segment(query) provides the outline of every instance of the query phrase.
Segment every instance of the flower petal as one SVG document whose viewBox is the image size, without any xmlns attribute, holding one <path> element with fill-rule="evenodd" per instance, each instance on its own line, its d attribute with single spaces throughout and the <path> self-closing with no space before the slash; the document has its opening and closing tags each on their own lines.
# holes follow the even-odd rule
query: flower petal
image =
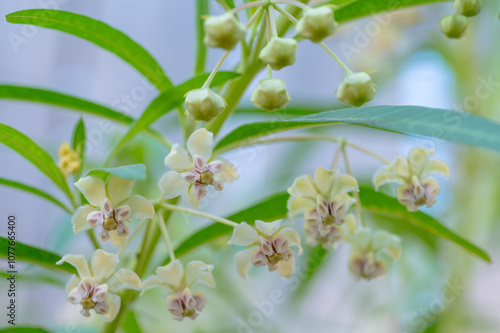
<svg viewBox="0 0 500 333">
<path fill-rule="evenodd" d="M 236 268 L 238 272 L 242 277 L 246 279 L 246 277 L 252 265 L 251 259 L 253 255 L 257 253 L 261 247 L 257 246 L 252 246 L 236 253 L 235 258 L 235 262 Z"/>
<path fill-rule="evenodd" d="M 111 201 L 113 207 L 117 207 L 121 205 L 121 202 L 130 196 L 133 187 L 136 181 L 132 179 L 125 179 L 121 178 L 111 175 L 109 178 L 108 185 L 107 189 L 108 197 Z"/>
<path fill-rule="evenodd" d="M 203 188 L 198 187 L 198 190 L 202 190 L 200 191 L 195 190 L 194 186 L 193 186 L 184 193 L 183 194 L 183 198 L 192 206 L 196 208 L 200 208 L 200 202 L 198 196 L 198 195 L 202 195 L 204 196 L 206 195 L 206 191 L 205 186 L 200 184 Z"/>
<path fill-rule="evenodd" d="M 80 206 L 75 212 L 73 216 L 72 215 L 71 223 L 73 227 L 73 232 L 76 234 L 83 231 L 90 229 L 93 227 L 87 220 L 88 215 L 93 212 L 97 211 L 99 210 L 88 205 L 83 205 L 85 206 Z"/>
<path fill-rule="evenodd" d="M 106 283 L 107 283 L 110 291 L 114 293 L 121 289 L 127 289 L 140 290 L 142 284 L 140 279 L 136 273 L 130 270 L 123 268 L 119 270 L 108 279 Z"/>
<path fill-rule="evenodd" d="M 316 199 L 311 199 L 313 198 L 291 195 L 287 202 L 287 208 L 293 216 L 301 214 L 316 207 Z"/>
<path fill-rule="evenodd" d="M 448 166 L 444 161 L 437 159 L 433 159 L 429 161 L 429 162 L 425 167 L 422 172 L 420 176 L 422 180 L 423 179 L 425 178 L 430 174 L 440 174 L 446 176 L 448 179 L 450 175 L 450 170 Z"/>
<path fill-rule="evenodd" d="M 106 194 L 104 182 L 100 177 L 94 176 L 88 176 L 79 180 L 74 184 L 80 191 L 89 202 L 92 205 L 99 208 L 106 197 Z"/>
<path fill-rule="evenodd" d="M 225 183 L 231 183 L 236 180 L 240 177 L 237 169 L 232 163 L 227 160 L 223 158 L 218 157 L 215 161 L 219 160 L 223 162 L 223 168 L 221 172 L 215 174 L 215 179 L 221 181 Z"/>
<path fill-rule="evenodd" d="M 289 242 L 289 246 L 294 246 L 298 247 L 299 251 L 298 250 L 298 255 L 302 254 L 303 250 L 301 246 L 300 237 L 297 231 L 292 228 L 285 228 L 276 233 L 276 237 L 280 235 L 284 237 Z"/>
<path fill-rule="evenodd" d="M 359 191 L 357 180 L 353 177 L 349 175 L 345 174 L 338 174 L 333 185 L 331 193 L 331 197 L 343 193 L 355 191 Z"/>
<path fill-rule="evenodd" d="M 67 296 L 68 295 L 70 291 L 77 287 L 81 280 L 79 277 L 73 274 L 68 281 L 65 286 L 65 291 Z"/>
<path fill-rule="evenodd" d="M 193 169 L 194 165 L 192 159 L 187 150 L 178 144 L 173 144 L 172 148 L 169 154 L 165 157 L 164 162 L 165 166 L 171 169 L 176 170 L 181 172 Z"/>
<path fill-rule="evenodd" d="M 180 173 L 173 171 L 169 171 L 163 175 L 159 181 L 158 185 L 160 189 L 163 193 L 163 198 L 168 199 L 174 198 L 182 194 L 187 193 L 190 184 L 184 180 Z"/>
<path fill-rule="evenodd" d="M 259 232 L 265 235 L 270 236 L 274 234 L 279 228 L 281 224 L 282 220 L 278 220 L 271 222 L 266 222 L 258 220 L 255 221 L 255 226 L 258 232 Z"/>
<path fill-rule="evenodd" d="M 434 149 L 427 149 L 419 147 L 414 147 L 416 148 L 412 148 L 408 154 L 408 161 L 412 169 L 413 173 L 420 174 L 427 164 L 432 156 L 434 155 Z"/>
<path fill-rule="evenodd" d="M 119 260 L 117 255 L 110 253 L 104 251 L 99 249 L 94 252 L 91 261 L 91 267 L 94 278 L 100 283 L 104 283 L 111 275 L 114 271 L 117 265 Z"/>
<path fill-rule="evenodd" d="M 65 262 L 66 262 L 73 266 L 77 269 L 78 274 L 80 278 L 91 277 L 91 272 L 86 259 L 84 256 L 80 255 L 73 255 L 69 254 L 71 255 L 65 255 L 55 264 L 60 265 Z"/>
<path fill-rule="evenodd" d="M 315 170 L 314 175 L 314 181 L 323 196 L 329 196 L 333 183 L 335 180 L 338 174 L 338 170 L 329 170 L 322 167 L 320 167 Z"/>
<path fill-rule="evenodd" d="M 211 157 L 214 144 L 213 142 L 214 138 L 213 133 L 209 132 L 204 128 L 200 128 L 191 134 L 187 141 L 187 148 L 189 152 L 190 152 L 192 156 L 196 155 L 202 157 L 207 162 Z"/>
<path fill-rule="evenodd" d="M 371 244 L 372 237 L 372 233 L 371 229 L 367 228 L 360 228 L 356 233 L 353 238 L 352 242 L 354 247 L 358 250 L 362 252 L 364 252 L 368 250 Z"/>
<path fill-rule="evenodd" d="M 212 273 L 213 265 L 208 265 L 200 261 L 195 260 L 188 263 L 186 267 L 185 278 L 186 285 L 189 287 L 196 283 L 203 283 L 212 287 L 215 287 L 215 282 Z"/>
<path fill-rule="evenodd" d="M 290 278 L 292 275 L 294 271 L 295 265 L 295 259 L 293 255 L 286 261 L 283 260 L 279 262 L 278 263 L 277 273 L 282 277 L 285 278 Z"/>
<path fill-rule="evenodd" d="M 292 186 L 288 189 L 288 193 L 289 193 L 296 196 L 309 197 L 313 199 L 315 201 L 316 199 L 317 191 L 315 188 L 309 175 L 304 175 L 295 179 L 295 180 Z"/>
<path fill-rule="evenodd" d="M 125 234 L 125 236 L 120 236 L 117 231 L 118 230 L 112 230 L 108 232 L 109 236 L 109 240 L 112 245 L 116 247 L 121 248 L 124 244 L 127 238 Z M 126 224 L 127 226 L 131 223 L 126 221 L 122 223 Z"/>
<path fill-rule="evenodd" d="M 147 290 L 156 287 L 161 286 L 165 286 L 163 281 L 160 280 L 157 275 L 152 275 L 142 282 L 142 288 L 141 295 Z"/>
<path fill-rule="evenodd" d="M 177 289 L 181 284 L 184 272 L 181 262 L 177 259 L 165 266 L 159 267 L 156 270 L 156 274 L 163 282 L 171 287 L 171 289 Z"/>
<path fill-rule="evenodd" d="M 116 317 L 118 313 L 120 308 L 121 300 L 119 296 L 113 293 L 108 293 L 106 298 L 105 303 L 108 309 L 107 313 L 103 315 L 103 317 L 106 322 L 110 322 L 114 320 Z"/>
<path fill-rule="evenodd" d="M 246 222 L 241 222 L 238 226 L 234 227 L 232 236 L 228 244 L 232 244 L 236 245 L 247 246 L 258 241 L 258 234 L 256 230 L 248 225 Z"/>
<path fill-rule="evenodd" d="M 151 202 L 142 196 L 138 195 L 133 195 L 124 202 L 123 201 L 123 205 L 129 205 L 131 212 L 131 218 L 153 218 L 155 213 L 154 208 Z"/>
<path fill-rule="evenodd" d="M 373 183 L 375 187 L 375 190 L 377 190 L 383 185 L 394 182 L 400 185 L 404 184 L 405 180 L 400 176 L 396 174 L 391 171 L 392 167 L 393 166 L 389 165 L 381 168 L 376 172 L 373 178 Z"/>
</svg>

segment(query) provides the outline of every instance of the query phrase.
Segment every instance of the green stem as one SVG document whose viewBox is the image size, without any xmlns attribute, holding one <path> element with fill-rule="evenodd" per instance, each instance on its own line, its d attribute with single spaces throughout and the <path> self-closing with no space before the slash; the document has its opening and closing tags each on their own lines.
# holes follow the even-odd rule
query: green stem
<svg viewBox="0 0 500 333">
<path fill-rule="evenodd" d="M 238 12 L 252 7 L 260 6 L 264 3 L 261 1 L 253 1 L 255 2 L 250 2 L 237 7 L 233 8 L 230 12 L 234 14 Z"/>
<path fill-rule="evenodd" d="M 90 240 L 94 247 L 94 249 L 99 249 L 100 247 L 100 246 L 95 236 L 94 231 L 93 229 L 89 229 L 88 231 L 87 229 L 87 234 Z"/>
<path fill-rule="evenodd" d="M 202 88 L 209 88 L 209 87 L 217 72 L 220 68 L 223 63 L 231 51 L 232 50 L 226 50 L 219 60 L 207 79 L 203 85 Z"/>
<path fill-rule="evenodd" d="M 356 207 L 358 215 L 359 218 L 362 226 L 365 227 L 366 223 L 364 217 L 363 210 L 358 191 L 353 191 L 355 199 L 356 199 Z M 345 163 L 346 170 L 349 175 L 353 177 L 353 173 L 349 163 L 345 149 L 345 147 L 342 147 L 342 152 Z"/>
<path fill-rule="evenodd" d="M 347 74 L 351 74 L 353 73 L 351 69 L 337 57 L 333 51 L 329 49 L 327 45 L 323 42 L 320 42 L 319 45 L 336 61 L 343 69 L 346 73 Z"/>
<path fill-rule="evenodd" d="M 165 222 L 162 215 L 164 211 L 160 211 L 158 224 L 160 230 L 164 238 L 169 253 L 170 259 L 171 261 L 175 260 L 175 255 L 171 241 L 168 232 Z"/>
<path fill-rule="evenodd" d="M 136 228 L 136 229 L 132 235 L 129 236 L 117 254 L 119 258 L 121 256 L 130 243 L 136 236 L 138 233 L 147 222 L 151 220 L 149 219 L 143 219 Z"/>
<path fill-rule="evenodd" d="M 202 212 L 197 210 L 182 207 L 175 205 L 163 203 L 162 207 L 168 210 L 194 215 L 207 218 L 212 220 L 229 226 L 234 227 L 238 226 L 239 224 L 221 217 L 207 213 Z"/>
</svg>

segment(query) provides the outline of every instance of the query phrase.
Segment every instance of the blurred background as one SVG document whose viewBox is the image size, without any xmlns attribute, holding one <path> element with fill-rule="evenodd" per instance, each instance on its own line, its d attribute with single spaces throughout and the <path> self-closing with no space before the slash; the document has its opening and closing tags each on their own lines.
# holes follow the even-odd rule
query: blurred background
<svg viewBox="0 0 500 333">
<path fill-rule="evenodd" d="M 386 276 L 370 282 L 354 282 L 347 270 L 349 246 L 343 243 L 326 258 L 326 262 L 316 276 L 305 284 L 300 276 L 308 264 L 298 260 L 295 278 L 287 282 L 263 269 L 253 269 L 246 282 L 237 274 L 232 260 L 237 249 L 226 246 L 227 237 L 192 252 L 181 260 L 199 259 L 215 266 L 216 290 L 200 287 L 210 301 L 196 321 L 175 322 L 167 312 L 164 294 L 160 289 L 149 291 L 133 305 L 133 310 L 144 332 L 336 332 L 340 333 L 419 332 L 500 332 L 500 267 L 497 260 L 500 254 L 499 235 L 500 157 L 492 153 L 432 139 L 411 137 L 351 126 L 321 128 L 323 134 L 342 136 L 390 160 L 417 145 L 436 149 L 436 157 L 444 160 L 451 166 L 452 178 L 438 178 L 442 188 L 435 206 L 423 210 L 490 253 L 494 263 L 489 265 L 473 257 L 454 244 L 432 238 L 400 224 L 379 217 L 369 216 L 369 225 L 383 227 L 403 237 L 403 257 Z M 194 1 L 64 0 L 0 1 L 0 83 L 45 88 L 95 101 L 136 117 L 158 94 L 134 69 L 117 57 L 87 42 L 55 30 L 6 23 L 4 15 L 19 10 L 37 8 L 59 9 L 86 15 L 104 22 L 124 32 L 152 54 L 175 84 L 192 77 L 195 51 Z M 500 67 L 498 59 L 500 43 L 499 2 L 486 0 L 483 11 L 472 19 L 467 37 L 461 40 L 446 40 L 440 32 L 438 22 L 441 17 L 453 13 L 450 2 L 442 2 L 371 17 L 342 25 L 337 34 L 325 42 L 355 71 L 372 70 L 378 93 L 370 105 L 417 105 L 467 111 L 497 120 L 500 116 Z M 297 176 L 313 172 L 318 166 L 329 167 L 336 147 L 332 143 L 306 142 L 302 143 L 279 143 L 236 150 L 224 156 L 237 165 L 241 178 L 222 192 L 209 194 L 200 209 L 221 216 L 227 216 L 275 193 L 286 190 Z M 55 274 L 31 265 L 23 265 L 18 297 L 18 324 L 41 326 L 53 332 L 95 332 L 103 323 L 97 316 L 87 319 L 78 315 L 78 308 L 67 303 L 62 287 L 69 276 Z M 86 235 L 73 235 L 69 216 L 58 208 L 18 190 L 0 187 L 1 214 L 16 213 L 18 220 L 18 240 L 61 254 L 92 254 Z M 335 97 L 335 90 L 344 77 L 341 68 L 316 44 L 306 41 L 299 44 L 296 64 L 274 74 L 284 81 L 293 100 L 288 107 L 329 110 L 342 107 Z M 72 130 L 80 115 L 75 112 L 39 104 L 0 99 L 0 121 L 26 134 L 56 158 L 59 144 L 71 141 Z M 136 190 L 150 199 L 159 198 L 156 181 L 165 170 L 163 159 L 169 151 L 144 137 L 138 137 L 119 155 L 122 163 L 147 162 L 149 176 L 147 181 L 137 183 Z M 120 136 L 126 127 L 86 114 L 88 157 L 87 169 L 101 165 L 112 142 Z M 3 144 L 0 148 L 0 176 L 41 188 L 57 196 L 59 192 L 39 171 Z M 210 221 L 189 216 L 177 215 L 169 227 L 175 245 Z M 349 150 L 355 175 L 367 185 L 380 163 L 368 156 Z M 285 111 L 275 113 L 240 112 L 224 125 L 221 135 L 246 122 L 287 116 Z M 156 122 L 155 127 L 174 141 L 182 141 L 182 134 L 174 112 Z M 234 51 L 222 68 L 230 70 L 239 62 L 239 51 Z M 214 66 L 222 51 L 209 50 L 207 71 Z M 251 107 L 249 96 L 258 79 L 251 84 L 241 103 L 242 109 Z M 277 289 L 283 293 L 283 302 L 271 304 L 270 297 Z M 161 241 L 157 249 L 158 265 L 167 251 Z M 222 8 L 214 2 L 211 13 L 223 13 Z M 7 226 L 3 222 L 0 233 L 5 236 Z M 301 229 L 302 221 L 297 219 L 297 228 Z M 1 291 L 7 285 L 2 278 Z"/>
</svg>

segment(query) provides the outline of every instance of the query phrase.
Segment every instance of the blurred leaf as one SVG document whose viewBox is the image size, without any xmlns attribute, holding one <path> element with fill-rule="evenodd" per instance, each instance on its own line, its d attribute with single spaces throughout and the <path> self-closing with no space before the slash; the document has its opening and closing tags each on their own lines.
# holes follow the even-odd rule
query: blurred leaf
<svg viewBox="0 0 500 333">
<path fill-rule="evenodd" d="M 136 316 L 134 312 L 130 310 L 125 318 L 122 328 L 123 327 L 124 332 L 127 333 L 142 333 L 142 331 L 136 318 Z"/>
<path fill-rule="evenodd" d="M 128 124 L 132 123 L 135 119 L 119 112 L 98 104 L 86 100 L 52 91 L 28 87 L 5 85 L 0 85 L 0 98 L 19 100 L 49 104 L 83 112 L 93 115 L 95 115 L 121 123 L 129 125 Z M 153 137 L 163 143 L 164 141 L 163 137 L 158 133 L 147 128 L 148 133 Z"/>
<path fill-rule="evenodd" d="M 274 195 L 262 201 L 226 218 L 237 223 L 245 221 L 250 225 L 254 224 L 255 220 L 262 220 L 268 222 L 286 218 L 287 212 L 287 208 L 286 204 L 289 194 L 285 192 Z M 216 239 L 219 237 L 232 233 L 233 228 L 229 226 L 219 223 L 215 223 L 199 230 L 182 242 L 175 250 L 176 257 L 185 254 L 199 246 Z M 171 260 L 167 258 L 164 264 L 166 264 Z"/>
<path fill-rule="evenodd" d="M 392 11 L 405 8 L 407 7 L 436 2 L 451 1 L 449 0 L 400 0 L 396 1 L 380 0 L 359 0 L 357 1 L 352 1 L 335 10 L 335 20 L 338 22 L 342 22 L 370 15 L 387 11 Z M 339 4 L 339 2 L 347 2 L 345 1 L 334 0 L 326 2 L 330 4 Z"/>
<path fill-rule="evenodd" d="M 44 274 L 40 274 L 40 272 L 36 272 L 35 274 L 26 274 L 22 273 L 22 274 L 16 273 L 16 282 L 32 284 L 35 283 L 43 283 L 53 285 L 59 287 L 65 287 L 66 282 L 52 276 Z M 11 276 L 11 274 L 4 272 L 0 272 L 0 277 L 3 279 L 7 278 Z"/>
<path fill-rule="evenodd" d="M 10 240 L 4 237 L 0 236 L 0 248 L 5 249 L 0 252 L 0 258 L 3 258 L 7 260 L 8 256 L 9 248 L 14 248 L 15 258 L 16 256 L 16 261 L 24 261 L 29 262 L 43 266 L 50 269 L 60 270 L 71 273 L 76 274 L 76 269 L 68 263 L 64 263 L 61 265 L 56 265 L 55 263 L 60 260 L 62 256 L 45 250 L 22 243 L 16 240 L 14 246 L 9 245 Z"/>
<path fill-rule="evenodd" d="M 410 223 L 431 235 L 447 239 L 455 243 L 471 253 L 483 259 L 488 262 L 491 262 L 489 255 L 481 249 L 455 233 L 439 222 L 434 218 L 422 212 L 408 212 L 405 206 L 399 204 L 398 200 L 388 196 L 379 192 L 375 192 L 372 188 L 364 187 L 360 187 L 360 198 L 363 208 L 374 214 L 382 215 L 397 218 L 401 222 Z"/>
<path fill-rule="evenodd" d="M 204 30 L 204 16 L 208 15 L 210 11 L 209 2 L 208 0 L 196 0 L 196 10 L 195 14 L 196 28 L 196 52 L 194 73 L 197 74 L 203 73 L 205 71 L 206 59 L 207 48 L 203 41 L 205 33 Z"/>
<path fill-rule="evenodd" d="M 33 164 L 58 186 L 58 187 L 72 199 L 72 195 L 64 177 L 48 153 L 40 147 L 33 141 L 22 133 L 9 126 L 0 123 L 0 142 L 14 150 Z"/>
<path fill-rule="evenodd" d="M 8 186 L 14 188 L 24 191 L 25 191 L 40 197 L 53 203 L 63 209 L 70 214 L 73 212 L 58 200 L 49 194 L 39 189 L 32 187 L 28 185 L 17 182 L 11 180 L 0 178 L 0 185 Z"/>
<path fill-rule="evenodd" d="M 291 119 L 249 123 L 240 126 L 221 139 L 215 149 L 215 155 L 233 148 L 251 144 L 266 135 L 289 130 L 339 124 L 348 124 L 359 125 L 394 132 L 416 135 L 428 136 L 448 141 L 482 147 L 500 151 L 500 124 L 487 119 L 467 113 L 454 111 L 415 106 L 370 106 L 366 107 L 352 108 L 333 111 L 329 111 Z"/>
<path fill-rule="evenodd" d="M 23 326 L 24 327 L 18 327 L 1 329 L 0 332 L 7 333 L 51 333 L 45 329 L 32 327 L 27 327 Z"/>
<path fill-rule="evenodd" d="M 224 7 L 226 6 L 231 9 L 234 8 L 235 8 L 234 0 L 216 0 Z"/>
<path fill-rule="evenodd" d="M 134 164 L 132 165 L 128 165 L 117 167 L 103 168 L 99 168 L 91 170 L 86 174 L 89 176 L 93 176 L 106 177 L 110 174 L 124 179 L 131 179 L 142 180 L 146 179 L 147 175 L 146 170 L 146 166 L 143 164 Z"/>
<path fill-rule="evenodd" d="M 79 154 L 80 162 L 80 167 L 74 174 L 75 179 L 79 179 L 82 171 L 84 162 L 85 154 L 85 142 L 86 138 L 85 127 L 82 116 L 80 118 L 74 129 L 73 133 L 72 142 L 72 149 Z"/>
<path fill-rule="evenodd" d="M 303 294 L 303 293 L 308 287 L 313 280 L 313 276 L 315 276 L 319 270 L 326 258 L 329 253 L 329 251 L 325 249 L 320 245 L 317 246 L 311 249 L 308 245 L 303 255 L 304 257 L 303 261 L 308 263 L 306 270 L 304 275 L 300 275 L 300 282 L 295 292 L 296 297 Z"/>
<path fill-rule="evenodd" d="M 154 100 L 150 104 L 138 119 L 131 124 L 128 130 L 117 142 L 109 154 L 109 156 L 113 156 L 123 145 L 140 133 L 143 129 L 147 128 L 154 122 L 174 108 L 182 104 L 186 93 L 194 89 L 200 88 L 209 76 L 209 74 L 200 74 L 175 87 L 169 89 L 161 94 Z M 221 85 L 230 80 L 240 75 L 234 72 L 227 72 L 221 71 L 216 74 L 211 86 L 216 86 Z"/>
<path fill-rule="evenodd" d="M 45 9 L 30 9 L 11 13 L 6 16 L 8 22 L 19 24 L 29 24 L 62 31 L 86 40 L 99 46 L 113 53 L 125 61 L 136 69 L 157 87 L 160 91 L 164 91 L 173 86 L 155 59 L 142 47 L 122 32 L 100 21 L 82 15 L 64 11 Z"/>
</svg>

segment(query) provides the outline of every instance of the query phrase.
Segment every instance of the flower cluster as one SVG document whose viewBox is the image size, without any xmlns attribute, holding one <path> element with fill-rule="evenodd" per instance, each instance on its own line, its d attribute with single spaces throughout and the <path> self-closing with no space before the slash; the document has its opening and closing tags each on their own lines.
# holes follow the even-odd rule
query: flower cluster
<svg viewBox="0 0 500 333">
<path fill-rule="evenodd" d="M 79 154 L 71 148 L 67 142 L 63 142 L 60 147 L 58 151 L 58 158 L 59 160 L 58 167 L 65 178 L 73 174 L 78 171 L 81 167 L 81 162 Z"/>
<path fill-rule="evenodd" d="M 467 30 L 469 23 L 467 17 L 471 17 L 477 15 L 482 10 L 483 0 L 454 0 L 454 6 L 456 13 L 448 15 L 444 17 L 440 20 L 440 27 L 443 34 L 449 38 L 457 39 L 462 37 L 466 35 Z"/>
</svg>

